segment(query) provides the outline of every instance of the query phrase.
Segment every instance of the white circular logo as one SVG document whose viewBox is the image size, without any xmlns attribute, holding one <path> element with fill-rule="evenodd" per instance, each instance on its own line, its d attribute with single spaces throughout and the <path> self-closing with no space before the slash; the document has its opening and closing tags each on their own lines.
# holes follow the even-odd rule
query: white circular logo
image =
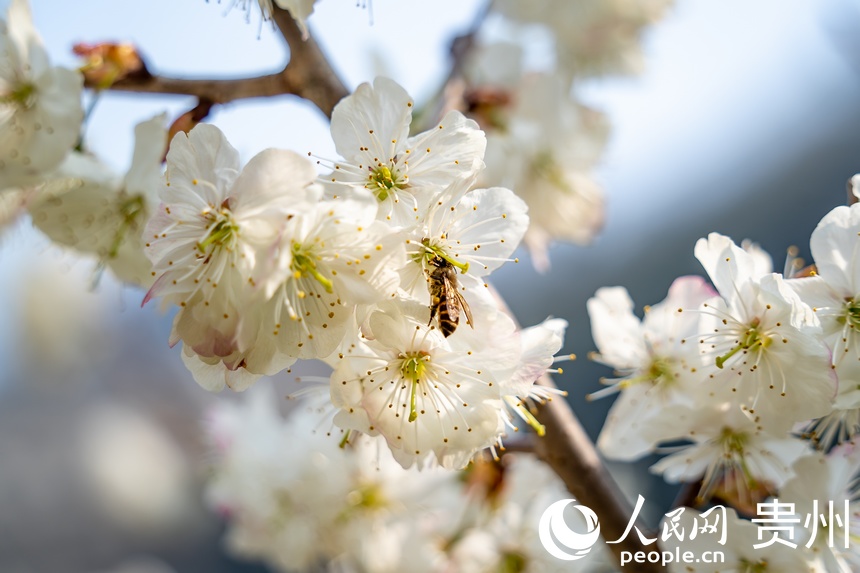
<svg viewBox="0 0 860 573">
<path fill-rule="evenodd" d="M 564 520 L 564 511 L 567 506 L 575 501 L 574 499 L 564 499 L 554 503 L 545 510 L 540 519 L 538 530 L 540 540 L 544 548 L 553 556 L 559 559 L 569 561 L 581 559 L 586 556 L 599 537 L 600 529 L 597 516 L 589 507 L 574 504 L 573 508 L 580 512 L 585 520 L 587 532 L 579 533 L 572 531 Z M 567 552 L 559 547 L 560 544 L 573 553 Z"/>
</svg>

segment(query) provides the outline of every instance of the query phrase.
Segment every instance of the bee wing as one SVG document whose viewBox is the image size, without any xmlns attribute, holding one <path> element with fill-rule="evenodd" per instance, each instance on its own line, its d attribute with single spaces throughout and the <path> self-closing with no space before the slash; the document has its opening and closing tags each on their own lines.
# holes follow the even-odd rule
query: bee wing
<svg viewBox="0 0 860 573">
<path fill-rule="evenodd" d="M 457 302 L 456 305 L 448 305 L 451 306 L 456 306 L 458 309 L 457 313 L 459 316 L 459 310 L 462 310 L 466 316 L 467 322 L 471 328 L 474 328 L 474 324 L 470 308 L 465 298 L 459 289 L 457 285 L 452 285 L 452 291 Z"/>
<path fill-rule="evenodd" d="M 448 320 L 455 325 L 459 323 L 460 309 L 461 311 L 460 299 L 458 296 L 458 286 L 456 282 L 456 277 L 453 281 L 447 274 L 443 276 L 444 283 L 443 294 L 444 292 L 445 306 Z"/>
<path fill-rule="evenodd" d="M 458 292 L 458 296 L 464 312 L 466 316 L 469 326 L 474 329 L 474 324 L 470 308 L 463 295 Z"/>
</svg>

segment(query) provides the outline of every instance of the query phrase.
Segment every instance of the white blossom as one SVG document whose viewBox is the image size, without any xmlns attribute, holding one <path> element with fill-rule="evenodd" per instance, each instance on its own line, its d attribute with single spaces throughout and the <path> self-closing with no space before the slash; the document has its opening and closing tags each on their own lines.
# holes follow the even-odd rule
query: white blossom
<svg viewBox="0 0 860 573">
<path fill-rule="evenodd" d="M 259 295 L 254 290 L 253 272 L 258 261 L 276 241 L 287 219 L 293 214 L 309 209 L 319 200 L 319 188 L 313 185 L 314 170 L 309 162 L 292 152 L 270 149 L 255 156 L 240 172 L 238 154 L 216 127 L 201 123 L 187 135 L 180 133 L 173 140 L 167 158 L 167 181 L 158 192 L 162 203 L 145 229 L 146 252 L 158 277 L 143 302 L 158 295 L 182 307 L 174 320 L 171 345 L 181 340 L 206 364 L 212 366 L 220 360 L 229 372 L 242 368 L 256 374 L 273 374 L 285 366 L 284 359 L 265 349 L 243 347 L 238 337 L 242 320 L 262 311 L 260 306 L 248 302 Z"/>
<path fill-rule="evenodd" d="M 511 103 L 497 107 L 492 113 L 494 126 L 483 125 L 488 131 L 486 160 L 487 168 L 479 178 L 479 185 L 510 187 L 525 201 L 529 208 L 530 225 L 524 239 L 532 254 L 536 267 L 544 271 L 548 266 L 547 251 L 551 242 L 559 240 L 588 244 L 602 227 L 604 203 L 602 190 L 592 176 L 592 170 L 603 152 L 607 131 L 603 117 L 572 100 L 559 79 L 547 74 L 533 74 L 523 79 L 508 98 Z"/>
<path fill-rule="evenodd" d="M 407 233 L 407 252 L 409 260 L 402 273 L 402 287 L 418 300 L 426 300 L 428 292 L 425 275 L 433 258 L 441 258 L 454 267 L 460 284 L 468 300 L 468 292 L 484 287 L 484 278 L 508 260 L 520 243 L 528 225 L 527 205 L 510 190 L 501 188 L 471 190 L 460 198 L 459 192 L 453 194 L 457 199 L 431 206 L 425 219 Z"/>
<path fill-rule="evenodd" d="M 33 26 L 28 0 L 11 0 L 5 21 L 0 22 L 0 135 L 0 191 L 13 187 L 36 184 L 49 172 L 59 166 L 78 140 L 83 114 L 81 103 L 82 76 L 70 70 L 51 66 L 44 46 Z"/>
<path fill-rule="evenodd" d="M 564 342 L 564 336 L 568 323 L 564 319 L 549 318 L 540 324 L 516 332 L 515 337 L 519 347 L 519 360 L 510 376 L 501 382 L 502 397 L 508 409 L 509 423 L 517 431 L 516 418 L 520 418 L 534 430 L 541 438 L 545 433 L 545 428 L 535 416 L 535 405 L 551 400 L 557 396 L 566 396 L 567 392 L 548 386 L 535 383 L 544 375 L 550 373 L 562 373 L 561 369 L 552 369 L 554 363 L 574 358 L 572 355 L 556 357 Z"/>
<path fill-rule="evenodd" d="M 552 31 L 560 67 L 566 74 L 587 75 L 637 72 L 642 68 L 641 37 L 645 27 L 657 21 L 671 4 L 671 0 L 584 0 L 573 2 L 562 0 L 542 0 L 526 3 L 515 0 L 502 0 L 493 7 L 513 19 L 522 22 L 543 24 Z"/>
<path fill-rule="evenodd" d="M 571 496 L 564 484 L 548 465 L 528 454 L 508 454 L 498 463 L 480 461 L 467 472 L 467 498 L 470 510 L 461 519 L 461 530 L 450 552 L 451 562 L 447 571 L 482 573 L 516 571 L 524 573 L 547 573 L 571 571 L 571 563 L 557 559 L 545 549 L 538 535 L 538 523 L 543 512 L 553 503 Z M 610 570 L 607 547 L 601 543 L 594 547 L 584 559 L 577 560 L 575 570 L 583 573 Z M 586 524 L 581 514 L 573 510 L 565 513 L 565 521 L 577 529 L 584 530 Z M 487 483 L 481 483 L 481 472 L 491 473 Z"/>
<path fill-rule="evenodd" d="M 817 440 L 825 447 L 836 441 L 846 441 L 860 431 L 860 336 L 857 331 L 860 326 L 860 256 L 857 251 L 860 229 L 860 205 L 836 207 L 822 219 L 812 234 L 810 246 L 816 267 L 816 276 L 791 280 L 787 282 L 813 310 L 822 327 L 824 340 L 832 350 L 832 361 L 840 381 L 833 412 L 816 423 L 812 430 Z"/>
<path fill-rule="evenodd" d="M 435 127 L 409 138 L 409 130 L 412 119 L 413 100 L 402 87 L 390 79 L 378 76 L 372 85 L 365 82 L 336 106 L 332 114 L 331 132 L 338 153 L 344 160 L 335 163 L 333 172 L 325 178 L 328 196 L 337 197 L 353 193 L 372 194 L 379 202 L 379 218 L 399 227 L 413 226 L 422 218 L 427 208 L 438 200 L 455 183 L 472 180 L 482 167 L 486 141 L 477 124 L 456 111 L 449 112 Z"/>
<path fill-rule="evenodd" d="M 130 168 L 121 180 L 106 177 L 100 166 L 84 159 L 77 165 L 65 165 L 59 169 L 63 177 L 46 183 L 29 206 L 34 225 L 55 242 L 85 253 L 96 254 L 101 265 L 107 265 L 122 281 L 146 287 L 152 284 L 151 264 L 144 254 L 143 227 L 157 207 L 157 191 L 162 182 L 162 161 L 167 143 L 166 116 L 162 114 L 135 126 L 135 148 Z M 87 166 L 91 168 L 84 173 L 77 174 Z"/>
<path fill-rule="evenodd" d="M 518 357 L 495 351 L 491 343 L 500 333 L 514 330 L 511 320 L 500 313 L 492 314 L 481 306 L 472 309 L 478 312 L 475 329 L 460 328 L 447 338 L 433 326 L 428 326 L 428 307 L 405 300 L 383 305 L 369 316 L 364 340 L 356 339 L 350 345 L 351 352 L 343 353 L 331 377 L 331 394 L 334 405 L 341 410 L 334 421 L 341 427 L 384 436 L 397 460 L 406 467 L 433 459 L 444 467 L 457 469 L 465 466 L 476 452 L 496 444 L 502 436 L 504 426 L 499 371 L 511 372 Z"/>
<path fill-rule="evenodd" d="M 386 572 L 399 570 L 393 564 L 406 561 L 416 553 L 432 554 L 432 539 L 424 535 L 423 523 L 435 521 L 439 510 L 434 503 L 457 486 L 453 473 L 403 470 L 383 447 L 378 449 L 376 441 L 366 437 L 347 442 L 320 429 L 320 403 L 302 400 L 284 418 L 278 413 L 276 398 L 268 386 L 260 385 L 249 392 L 249 400 L 239 405 L 221 404 L 211 415 L 208 432 L 216 454 L 213 476 L 207 490 L 208 502 L 230 520 L 227 542 L 232 552 L 251 558 L 259 558 L 281 571 L 306 571 L 326 561 L 346 571 Z"/>
<path fill-rule="evenodd" d="M 662 419 L 653 421 L 654 431 L 666 441 L 688 439 L 693 443 L 668 456 L 652 466 L 652 472 L 661 474 L 669 483 L 703 481 L 699 496 L 706 500 L 718 486 L 726 485 L 744 496 L 764 485 L 770 491 L 780 487 L 793 474 L 791 467 L 794 461 L 809 451 L 808 442 L 796 438 L 770 433 L 762 426 L 745 416 L 740 410 L 726 404 L 722 407 L 709 410 L 695 409 L 684 406 L 673 406 L 664 410 Z"/>
<path fill-rule="evenodd" d="M 274 346 L 280 353 L 297 358 L 324 358 L 334 352 L 350 328 L 355 328 L 354 314 L 357 305 L 371 304 L 396 295 L 400 279 L 395 270 L 405 262 L 402 238 L 392 232 L 386 224 L 375 220 L 377 206 L 374 202 L 351 200 L 321 201 L 309 209 L 292 215 L 269 250 L 274 254 L 262 265 L 272 267 L 258 281 L 268 300 L 260 313 L 260 320 L 244 320 L 242 327 L 243 346 L 250 347 L 263 343 Z"/>
<path fill-rule="evenodd" d="M 716 293 L 699 277 L 682 277 L 674 281 L 665 300 L 645 310 L 645 317 L 640 321 L 633 313 L 633 302 L 623 287 L 602 288 L 587 302 L 593 336 L 599 352 L 594 359 L 615 369 L 618 377 L 602 381 L 610 387 L 589 396 L 595 398 L 620 392 L 608 415 L 598 440 L 598 445 L 604 455 L 612 459 L 634 460 L 650 452 L 661 437 L 650 426 L 655 419 L 661 417 L 665 408 L 677 404 L 693 405 L 703 375 L 698 371 L 699 359 L 695 345 L 686 343 L 686 338 L 696 334 L 699 328 L 699 316 L 695 313 L 679 313 L 678 309 L 697 307 Z"/>
<path fill-rule="evenodd" d="M 785 484 L 779 493 L 779 501 L 792 504 L 798 522 L 793 535 L 800 546 L 809 546 L 816 555 L 824 571 L 838 573 L 848 573 L 856 570 L 860 557 L 856 543 L 859 531 L 857 519 L 860 514 L 860 502 L 857 498 L 858 479 L 860 475 L 860 452 L 855 444 L 845 444 L 832 450 L 826 456 L 818 453 L 797 460 L 794 465 L 795 476 Z M 846 506 L 848 511 L 846 524 Z"/>
<path fill-rule="evenodd" d="M 687 340 L 698 345 L 707 370 L 710 403 L 731 402 L 773 433 L 789 431 L 793 424 L 829 414 L 836 389 L 835 376 L 830 367 L 830 352 L 821 340 L 821 331 L 813 312 L 786 284 L 778 274 L 760 274 L 756 258 L 734 244 L 728 237 L 713 233 L 697 242 L 695 252 L 721 296 L 702 304 L 701 334 Z"/>
</svg>

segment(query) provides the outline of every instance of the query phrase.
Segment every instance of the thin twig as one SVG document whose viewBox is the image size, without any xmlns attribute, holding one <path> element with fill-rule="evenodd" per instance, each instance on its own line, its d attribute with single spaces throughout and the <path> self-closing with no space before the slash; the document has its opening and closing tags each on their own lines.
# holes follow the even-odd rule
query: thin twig
<svg viewBox="0 0 860 573">
<path fill-rule="evenodd" d="M 329 118 L 337 101 L 348 95 L 348 91 L 313 38 L 302 40 L 300 30 L 286 10 L 276 8 L 273 17 L 290 50 L 290 61 L 281 72 L 255 77 L 228 79 L 193 79 L 168 77 L 155 74 L 143 74 L 118 80 L 107 88 L 91 84 L 87 87 L 129 92 L 188 95 L 217 104 L 223 104 L 242 99 L 283 95 L 294 95 L 311 101 Z"/>
<path fill-rule="evenodd" d="M 156 75 L 142 78 L 125 78 L 114 83 L 106 90 L 140 93 L 152 93 L 194 96 L 200 99 L 207 99 L 219 105 L 241 99 L 260 97 L 268 97 L 287 94 L 296 94 L 296 89 L 285 80 L 283 72 L 258 77 L 233 79 L 194 79 L 174 78 Z M 86 87 L 96 87 L 90 84 Z"/>
</svg>

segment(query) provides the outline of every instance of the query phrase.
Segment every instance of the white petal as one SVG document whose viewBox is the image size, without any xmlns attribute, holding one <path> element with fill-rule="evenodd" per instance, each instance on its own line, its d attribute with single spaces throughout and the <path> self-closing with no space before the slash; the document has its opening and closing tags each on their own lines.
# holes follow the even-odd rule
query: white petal
<svg viewBox="0 0 860 573">
<path fill-rule="evenodd" d="M 666 299 L 660 303 L 651 307 L 646 313 L 643 322 L 644 328 L 651 333 L 658 333 L 663 337 L 669 337 L 679 342 L 685 337 L 700 334 L 698 325 L 699 319 L 697 312 L 684 312 L 697 310 L 701 304 L 714 297 L 716 293 L 713 289 L 702 277 L 694 276 L 686 276 L 676 279 L 671 285 Z"/>
<path fill-rule="evenodd" d="M 483 159 L 486 148 L 486 138 L 476 122 L 463 116 L 459 111 L 449 111 L 436 126 L 409 139 L 407 145 L 411 152 L 407 158 L 410 183 L 423 187 L 447 187 L 457 179 L 472 180 L 484 166 Z"/>
<path fill-rule="evenodd" d="M 509 189 L 498 188 L 480 189 L 468 192 L 452 211 L 445 206 L 446 213 L 456 218 L 451 226 L 444 229 L 454 257 L 463 259 L 472 263 L 468 272 L 478 277 L 483 277 L 499 267 L 510 257 L 518 246 L 528 227 L 529 221 L 526 204 Z"/>
<path fill-rule="evenodd" d="M 513 394 L 522 397 L 526 396 L 535 382 L 546 373 L 553 363 L 555 354 L 560 350 L 563 344 L 565 331 L 568 325 L 567 321 L 560 319 L 548 319 L 538 325 L 524 329 L 520 333 L 520 340 L 522 351 L 517 369 L 506 385 L 513 389 Z"/>
<path fill-rule="evenodd" d="M 238 152 L 228 141 L 222 131 L 211 124 L 199 124 L 187 134 L 180 132 L 176 134 L 171 142 L 167 157 L 167 179 L 169 186 L 161 188 L 160 197 L 166 203 L 184 203 L 188 199 L 183 195 L 190 190 L 200 195 L 210 206 L 219 207 L 226 197 L 238 175 L 240 164 Z"/>
<path fill-rule="evenodd" d="M 165 126 L 166 114 L 162 113 L 147 121 L 135 125 L 135 145 L 131 165 L 125 177 L 125 188 L 128 192 L 145 196 L 148 202 L 157 203 L 157 191 L 163 180 L 162 163 L 167 147 L 167 130 Z"/>
<path fill-rule="evenodd" d="M 183 345 L 183 349 L 181 354 L 183 362 L 192 374 L 196 382 L 203 388 L 212 392 L 219 392 L 227 387 L 235 391 L 243 391 L 250 387 L 260 376 L 249 372 L 245 369 L 229 370 L 219 360 L 213 364 L 205 362 L 187 346 Z"/>
<path fill-rule="evenodd" d="M 850 207 L 842 206 L 833 209 L 819 222 L 810 239 L 810 247 L 818 272 L 837 293 L 852 297 L 860 292 L 860 261 L 858 261 L 858 242 L 860 242 L 860 203 Z"/>
<path fill-rule="evenodd" d="M 695 248 L 695 255 L 705 269 L 711 280 L 719 292 L 728 303 L 732 307 L 741 295 L 741 289 L 744 284 L 761 276 L 757 274 L 756 259 L 735 244 L 730 238 L 718 233 L 712 233 L 705 239 L 698 239 Z"/>
<path fill-rule="evenodd" d="M 331 131 L 338 154 L 347 159 L 356 159 L 367 167 L 368 159 L 386 162 L 396 156 L 396 148 L 404 146 L 409 130 L 412 114 L 412 100 L 406 91 L 394 81 L 384 77 L 377 77 L 372 86 L 368 82 L 358 86 L 353 94 L 345 98 L 334 107 L 331 122 Z"/>
<path fill-rule="evenodd" d="M 634 368 L 642 365 L 648 356 L 639 320 L 633 313 L 633 303 L 624 287 L 603 287 L 597 291 L 595 296 L 586 303 L 592 327 L 592 335 L 603 362 L 616 368 Z"/>
<path fill-rule="evenodd" d="M 231 195 L 231 209 L 240 217 L 257 215 L 267 210 L 283 210 L 284 212 L 295 213 L 307 211 L 319 201 L 322 191 L 318 186 L 312 185 L 316 178 L 316 172 L 309 160 L 294 152 L 285 150 L 267 149 L 252 158 L 235 181 Z"/>
</svg>

